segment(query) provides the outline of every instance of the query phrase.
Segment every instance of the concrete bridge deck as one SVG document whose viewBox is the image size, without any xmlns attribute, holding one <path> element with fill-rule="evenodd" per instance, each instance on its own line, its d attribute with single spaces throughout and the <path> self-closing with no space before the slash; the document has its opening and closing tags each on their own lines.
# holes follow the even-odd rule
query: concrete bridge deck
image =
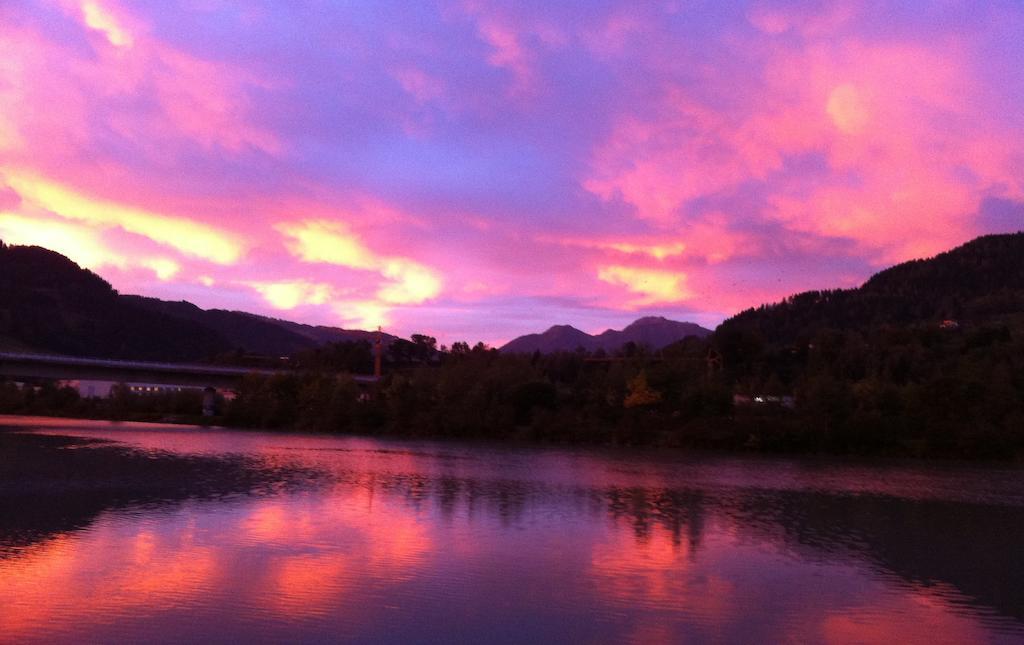
<svg viewBox="0 0 1024 645">
<path fill-rule="evenodd" d="M 167 363 L 102 359 L 40 354 L 0 352 L 0 376 L 16 379 L 39 378 L 62 380 L 87 380 L 174 385 L 188 387 L 212 387 L 226 389 L 235 388 L 246 375 L 255 374 L 265 376 L 294 373 L 294 370 L 218 366 L 212 365 Z M 378 377 L 366 375 L 351 375 L 358 385 L 367 386 L 377 382 Z"/>
</svg>

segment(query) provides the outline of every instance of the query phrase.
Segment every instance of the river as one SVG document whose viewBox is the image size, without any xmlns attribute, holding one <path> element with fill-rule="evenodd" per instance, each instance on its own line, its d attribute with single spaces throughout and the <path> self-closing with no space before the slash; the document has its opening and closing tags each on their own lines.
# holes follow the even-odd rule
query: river
<svg viewBox="0 0 1024 645">
<path fill-rule="evenodd" d="M 234 431 L 181 427 L 0 416 L 0 643 L 123 642 L 659 643 L 664 642 L 763 643 L 1024 643 L 1024 469 L 1006 465 L 758 457 L 392 440 Z"/>
</svg>

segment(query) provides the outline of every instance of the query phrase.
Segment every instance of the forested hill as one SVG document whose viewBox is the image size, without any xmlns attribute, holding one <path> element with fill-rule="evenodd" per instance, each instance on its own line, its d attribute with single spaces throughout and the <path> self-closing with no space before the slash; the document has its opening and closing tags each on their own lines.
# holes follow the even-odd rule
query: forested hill
<svg viewBox="0 0 1024 645">
<path fill-rule="evenodd" d="M 875 275 L 859 288 L 807 292 L 792 296 L 778 303 L 747 310 L 724 322 L 718 329 L 718 337 L 737 332 L 753 332 L 766 342 L 789 343 L 808 339 L 823 329 L 868 329 L 883 325 L 954 321 L 961 323 L 983 323 L 1014 320 L 1024 311 L 1024 233 L 984 236 L 930 259 L 916 260 L 897 265 Z"/>
<path fill-rule="evenodd" d="M 109 283 L 60 254 L 39 247 L 7 246 L 0 243 L 0 348 L 75 355 L 152 360 L 197 360 L 223 351 L 229 345 L 224 337 L 212 330 L 192 322 L 141 309 L 123 301 Z"/>
<path fill-rule="evenodd" d="M 303 374 L 247 381 L 225 413 L 225 422 L 247 427 L 282 427 L 431 437 L 532 438 L 540 440 L 899 455 L 1024 457 L 1024 234 L 984 237 L 932 259 L 905 263 L 880 273 L 857 289 L 806 293 L 739 315 L 722 324 L 710 338 L 692 334 L 655 352 L 620 351 L 607 361 L 574 350 L 592 337 L 570 327 L 557 327 L 547 336 L 573 343 L 568 351 L 519 353 L 457 343 L 448 351 L 437 351 L 434 338 L 420 336 L 390 344 L 378 397 L 360 402 L 354 382 L 335 377 L 339 368 L 362 374 L 372 369 L 373 357 L 368 343 L 334 344 L 295 356 Z M 0 346 L 116 357 L 200 359 L 242 337 L 232 316 L 247 316 L 247 334 L 263 324 L 276 324 L 297 335 L 330 332 L 233 312 L 205 312 L 190 305 L 119 296 L 107 283 L 55 253 L 36 248 L 0 247 Z M 53 412 L 45 404 L 13 386 L 0 389 L 0 411 L 23 413 Z M 636 342 L 653 345 L 665 321 L 647 319 L 628 327 Z M 71 414 L 89 410 L 70 397 Z M 123 401 L 125 415 L 145 400 Z M 224 334 L 204 324 L 216 318 Z"/>
<path fill-rule="evenodd" d="M 377 333 L 361 330 L 349 330 L 324 326 L 314 326 L 262 316 L 245 312 L 216 309 L 205 310 L 185 301 L 166 301 L 143 296 L 121 295 L 122 301 L 143 309 L 191 321 L 220 334 L 227 341 L 227 349 L 270 357 L 288 356 L 333 342 L 367 341 L 372 343 Z M 385 345 L 390 345 L 396 337 L 383 333 L 382 337 Z"/>
<path fill-rule="evenodd" d="M 146 297 L 118 294 L 106 281 L 60 254 L 40 247 L 8 246 L 0 244 L 0 350 L 47 352 L 73 355 L 148 360 L 199 361 L 234 352 L 276 357 L 293 354 L 332 342 L 372 340 L 372 332 L 306 325 L 236 311 L 204 310 L 188 302 L 170 302 Z M 385 335 L 385 342 L 390 344 L 394 337 Z"/>
</svg>

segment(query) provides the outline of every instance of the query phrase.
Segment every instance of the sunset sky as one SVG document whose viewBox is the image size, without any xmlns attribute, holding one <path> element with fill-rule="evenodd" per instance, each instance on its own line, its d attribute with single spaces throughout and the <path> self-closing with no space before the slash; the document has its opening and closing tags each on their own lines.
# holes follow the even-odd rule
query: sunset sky
<svg viewBox="0 0 1024 645">
<path fill-rule="evenodd" d="M 121 291 L 265 314 L 310 323 L 435 334 L 441 341 L 500 342 L 562 322 L 594 333 L 651 314 L 713 325 L 741 309 L 806 289 L 857 285 L 880 267 L 945 250 L 980 234 L 1024 229 L 1024 5 L 1019 0 L 906 2 L 552 1 L 429 1 L 1 0 L 0 5 L 0 240 L 51 247 L 101 275 Z"/>
</svg>

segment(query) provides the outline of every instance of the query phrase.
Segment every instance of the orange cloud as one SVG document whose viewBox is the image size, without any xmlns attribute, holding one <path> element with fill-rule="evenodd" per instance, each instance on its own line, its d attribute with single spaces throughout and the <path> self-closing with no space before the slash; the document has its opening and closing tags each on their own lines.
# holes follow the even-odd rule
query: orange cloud
<svg viewBox="0 0 1024 645">
<path fill-rule="evenodd" d="M 632 293 L 641 294 L 641 298 L 632 300 L 628 306 L 635 307 L 665 303 L 674 303 L 686 300 L 693 295 L 686 289 L 686 275 L 680 272 L 622 266 L 606 266 L 599 268 L 598 276 L 600 280 L 613 285 L 622 286 Z"/>
<path fill-rule="evenodd" d="M 180 264 L 172 259 L 158 257 L 149 259 L 144 261 L 143 265 L 153 270 L 159 280 L 166 282 L 171 280 L 180 272 L 181 268 Z"/>
<path fill-rule="evenodd" d="M 360 270 L 372 270 L 379 264 L 374 253 L 367 248 L 357 236 L 350 232 L 347 226 L 342 222 L 323 220 L 314 220 L 295 223 L 287 222 L 278 224 L 275 228 L 288 238 L 287 247 L 292 254 L 305 262 L 334 264 Z"/>
<path fill-rule="evenodd" d="M 624 239 L 538 236 L 538 241 L 566 246 L 609 251 L 632 256 L 644 256 L 663 262 L 674 259 L 698 259 L 711 264 L 727 261 L 738 253 L 749 251 L 755 246 L 746 234 L 730 230 L 728 218 L 720 213 L 713 213 L 702 218 L 698 221 L 687 223 L 674 239 L 663 236 L 643 236 Z"/>
<path fill-rule="evenodd" d="M 242 245 L 234 235 L 184 217 L 166 215 L 109 201 L 88 197 L 65 186 L 29 173 L 8 168 L 0 168 L 0 177 L 29 204 L 67 219 L 82 222 L 99 229 L 116 228 L 145 237 L 159 244 L 173 248 L 187 256 L 196 257 L 220 264 L 232 264 L 238 261 L 242 253 Z"/>
<path fill-rule="evenodd" d="M 102 32 L 111 44 L 117 47 L 131 47 L 134 41 L 132 35 L 120 24 L 118 19 L 95 0 L 85 0 L 81 5 L 81 9 L 85 23 L 90 28 Z"/>
<path fill-rule="evenodd" d="M 382 287 L 378 292 L 378 297 L 386 302 L 394 304 L 418 304 L 434 298 L 441 292 L 441 282 L 436 273 L 420 264 L 402 259 L 390 259 L 383 263 L 381 274 L 393 282 Z"/>
<path fill-rule="evenodd" d="M 346 327 L 352 327 L 360 329 L 374 329 L 378 327 L 388 327 L 391 323 L 389 316 L 390 308 L 376 301 L 350 301 L 337 302 L 332 308 L 335 313 L 343 322 Z"/>
<path fill-rule="evenodd" d="M 603 247 L 629 254 L 645 254 L 656 259 L 661 260 L 670 257 L 682 255 L 686 248 L 685 244 L 679 242 L 668 244 L 640 245 L 628 243 L 610 243 Z"/>
<path fill-rule="evenodd" d="M 138 267 L 150 270 L 162 282 L 172 281 L 181 271 L 181 263 L 168 257 L 158 256 L 149 257 L 128 251 L 119 250 L 104 240 L 100 231 L 87 225 L 0 211 L 0 239 L 11 244 L 40 246 L 63 254 L 82 266 L 96 272 L 108 266 L 123 270 Z"/>
<path fill-rule="evenodd" d="M 123 268 L 128 264 L 127 258 L 111 249 L 105 244 L 96 230 L 77 224 L 52 221 L 5 212 L 0 212 L 0 236 L 6 243 L 39 246 L 53 250 L 72 258 L 82 266 L 94 270 L 107 266 Z"/>
<path fill-rule="evenodd" d="M 275 228 L 288 238 L 286 244 L 291 253 L 305 262 L 332 264 L 358 270 L 377 272 L 388 281 L 379 288 L 376 296 L 383 302 L 393 304 L 418 304 L 439 296 L 442 284 L 439 276 L 433 269 L 406 258 L 381 256 L 369 249 L 344 223 L 324 220 L 314 220 L 295 223 L 280 223 Z"/>
<path fill-rule="evenodd" d="M 308 304 L 319 305 L 327 303 L 332 295 L 332 290 L 329 284 L 311 282 L 302 280 L 294 281 L 270 282 L 253 282 L 247 283 L 259 292 L 271 306 L 277 309 L 290 310 L 300 305 Z"/>
</svg>

